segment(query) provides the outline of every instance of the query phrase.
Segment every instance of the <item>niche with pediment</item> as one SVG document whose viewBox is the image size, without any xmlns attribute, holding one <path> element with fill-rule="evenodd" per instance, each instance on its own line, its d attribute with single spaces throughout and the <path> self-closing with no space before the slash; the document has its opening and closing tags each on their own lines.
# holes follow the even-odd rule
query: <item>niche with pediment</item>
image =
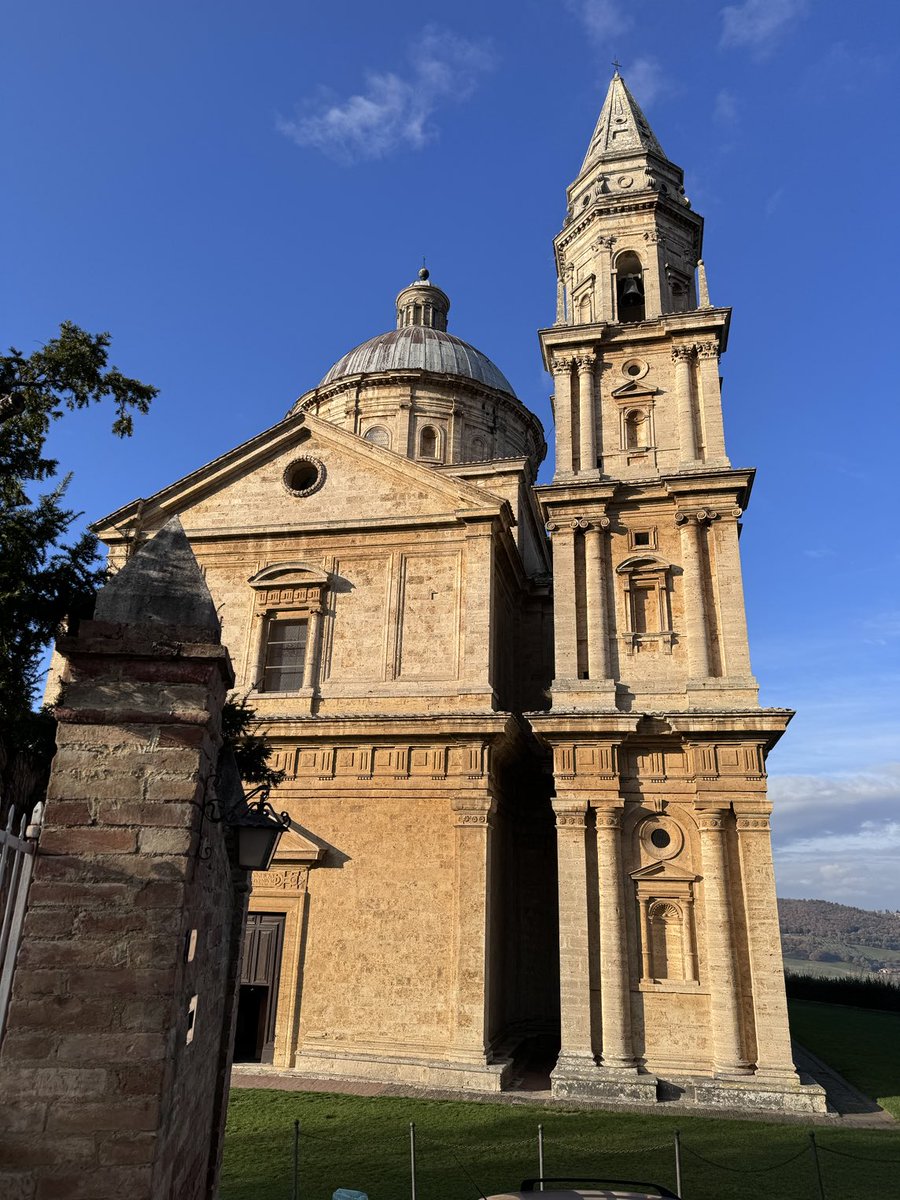
<svg viewBox="0 0 900 1200">
<path fill-rule="evenodd" d="M 631 875 L 638 915 L 638 933 L 641 961 L 641 990 L 691 991 L 699 987 L 695 902 L 698 877 L 692 869 L 691 846 L 680 823 L 670 816 L 654 814 L 640 820 L 633 832 L 635 860 L 643 863 Z"/>
<path fill-rule="evenodd" d="M 626 628 L 622 636 L 627 654 L 635 654 L 639 652 L 671 653 L 674 640 L 671 611 L 671 565 L 657 554 L 632 555 L 616 567 L 616 575 L 622 582 Z"/>
<path fill-rule="evenodd" d="M 626 457 L 626 464 L 636 466 L 655 464 L 656 439 L 654 407 L 658 389 L 645 383 L 646 367 L 642 370 L 636 361 L 625 364 L 624 373 L 635 376 L 611 393 L 619 409 L 620 448 Z"/>
</svg>

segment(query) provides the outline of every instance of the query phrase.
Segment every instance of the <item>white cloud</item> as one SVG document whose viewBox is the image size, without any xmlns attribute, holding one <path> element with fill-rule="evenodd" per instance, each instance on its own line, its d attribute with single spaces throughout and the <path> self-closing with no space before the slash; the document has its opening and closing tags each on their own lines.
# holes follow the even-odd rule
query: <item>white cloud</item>
<svg viewBox="0 0 900 1200">
<path fill-rule="evenodd" d="M 313 147 L 345 164 L 381 158 L 401 148 L 420 150 L 437 135 L 431 119 L 440 104 L 467 100 L 494 61 L 488 44 L 467 39 L 429 25 L 410 48 L 411 70 L 405 77 L 392 72 L 368 72 L 364 91 L 340 101 L 324 90 L 301 105 L 293 119 L 279 118 L 276 127 L 300 146 Z"/>
<path fill-rule="evenodd" d="M 602 43 L 615 36 L 625 33 L 632 25 L 632 18 L 623 5 L 614 0 L 567 0 L 567 6 L 581 21 L 591 38 Z"/>
<path fill-rule="evenodd" d="M 723 23 L 721 41 L 722 47 L 743 47 L 761 55 L 770 52 L 780 38 L 794 22 L 804 15 L 807 8 L 807 0 L 745 0 L 742 4 L 725 6 L 720 13 Z"/>
</svg>

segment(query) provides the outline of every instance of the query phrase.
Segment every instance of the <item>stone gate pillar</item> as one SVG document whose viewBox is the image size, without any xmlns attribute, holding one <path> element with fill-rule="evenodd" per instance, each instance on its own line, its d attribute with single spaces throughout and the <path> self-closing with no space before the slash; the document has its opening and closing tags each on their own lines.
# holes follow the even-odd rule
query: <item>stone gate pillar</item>
<svg viewBox="0 0 900 1200">
<path fill-rule="evenodd" d="M 54 763 L 0 1063 L 4 1124 L 0 1194 L 28 1200 L 51 1197 L 207 1200 L 215 1195 L 229 1077 L 238 962 L 247 891 L 246 874 L 233 871 L 223 824 L 210 821 L 207 802 L 216 799 L 221 706 L 234 679 L 213 603 L 177 518 L 137 553 L 98 595 L 95 619 L 58 643 L 66 660 Z"/>
</svg>

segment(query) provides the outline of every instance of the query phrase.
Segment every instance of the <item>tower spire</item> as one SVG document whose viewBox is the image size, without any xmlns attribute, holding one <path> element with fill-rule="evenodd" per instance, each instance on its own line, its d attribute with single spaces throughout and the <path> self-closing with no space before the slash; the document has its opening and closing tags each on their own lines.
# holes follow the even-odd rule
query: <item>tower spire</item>
<svg viewBox="0 0 900 1200">
<path fill-rule="evenodd" d="M 653 152 L 662 158 L 666 157 L 644 114 L 626 85 L 618 69 L 618 64 L 613 64 L 616 68 L 608 89 L 580 174 L 595 163 L 636 152 Z"/>
</svg>

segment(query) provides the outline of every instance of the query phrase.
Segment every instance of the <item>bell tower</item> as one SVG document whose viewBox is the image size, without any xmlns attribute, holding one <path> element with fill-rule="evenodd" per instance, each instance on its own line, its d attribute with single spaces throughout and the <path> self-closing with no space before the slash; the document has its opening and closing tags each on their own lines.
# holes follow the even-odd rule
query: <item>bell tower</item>
<svg viewBox="0 0 900 1200">
<path fill-rule="evenodd" d="M 711 305 L 701 258 L 703 222 L 685 197 L 682 170 L 670 161 L 617 70 L 611 83 L 579 174 L 568 189 L 566 218 L 554 244 L 557 273 L 556 324 L 539 332 L 545 365 L 553 375 L 556 457 L 553 483 L 537 488 L 553 551 L 554 672 L 548 712 L 531 714 L 532 727 L 553 755 L 559 891 L 561 1052 L 553 1077 L 554 1093 L 646 1102 L 668 1095 L 674 1086 L 703 1103 L 823 1112 L 822 1089 L 800 1083 L 791 1059 L 770 841 L 764 760 L 793 715 L 788 709 L 760 709 L 749 657 L 738 540 L 754 472 L 729 464 L 723 429 L 718 361 L 727 344 L 731 310 Z"/>
</svg>

